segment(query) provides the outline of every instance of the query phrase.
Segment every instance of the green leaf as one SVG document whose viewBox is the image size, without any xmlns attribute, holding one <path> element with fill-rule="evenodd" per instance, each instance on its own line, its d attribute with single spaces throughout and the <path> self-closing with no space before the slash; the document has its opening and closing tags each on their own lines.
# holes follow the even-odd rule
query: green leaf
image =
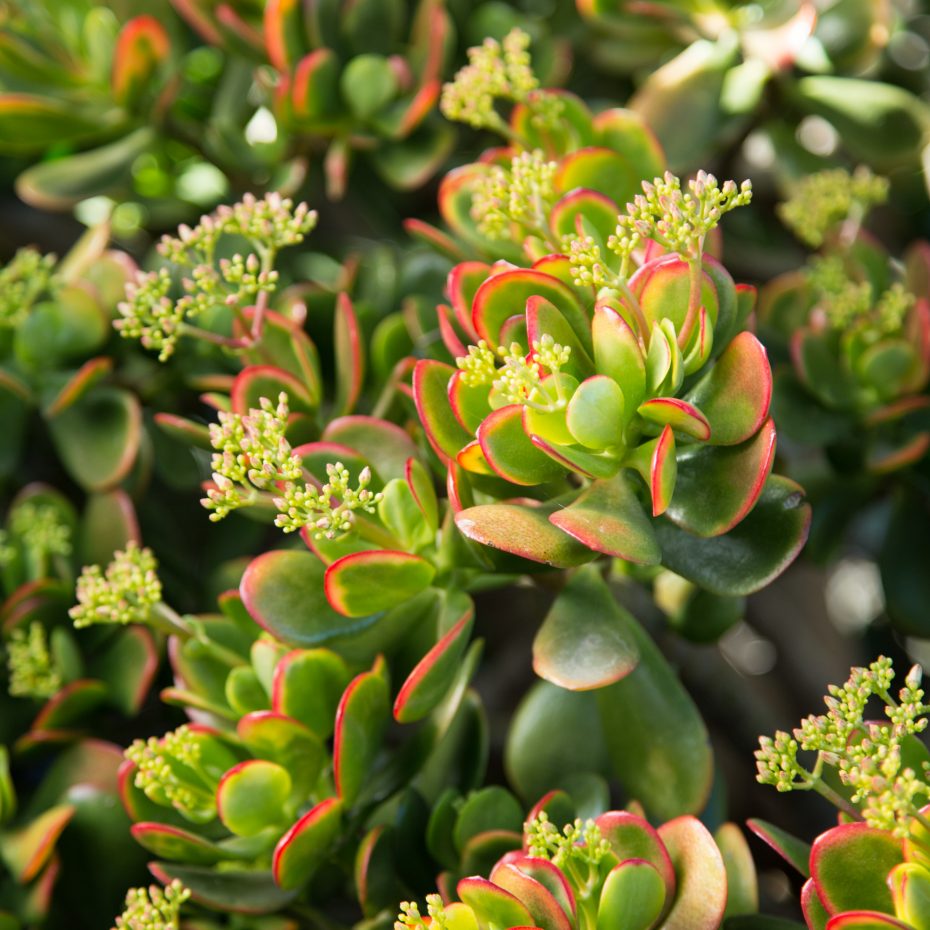
<svg viewBox="0 0 930 930">
<path fill-rule="evenodd" d="M 296 822 L 282 837 L 275 848 L 272 867 L 275 882 L 282 890 L 289 891 L 298 889 L 304 884 L 316 868 L 324 862 L 339 835 L 341 825 L 343 804 L 339 798 L 329 798 L 320 802 Z"/>
<path fill-rule="evenodd" d="M 9 93 L 0 93 L 0 144 L 0 151 L 15 152 L 39 151 L 51 145 L 73 140 L 82 140 L 105 132 L 119 123 L 119 112 L 112 110 L 102 112 L 88 113 L 67 98 L 57 99 L 23 93 Z"/>
<path fill-rule="evenodd" d="M 930 124 L 930 112 L 920 99 L 905 89 L 877 81 L 824 75 L 804 77 L 795 84 L 797 100 L 804 110 L 822 117 L 833 125 L 842 139 L 844 148 L 856 159 L 862 160 L 879 169 L 887 169 L 904 165 L 916 165 Z"/>
<path fill-rule="evenodd" d="M 220 846 L 198 835 L 177 827 L 155 822 L 135 823 L 131 829 L 132 837 L 145 849 L 159 858 L 183 862 L 190 865 L 212 865 L 225 859 L 236 858 Z"/>
<path fill-rule="evenodd" d="M 727 891 L 726 917 L 753 914 L 757 913 L 759 906 L 759 894 L 757 873 L 750 849 L 742 832 L 736 824 L 726 823 L 718 828 L 714 835 L 714 839 L 722 855 L 727 877 Z"/>
<path fill-rule="evenodd" d="M 340 80 L 340 90 L 355 117 L 361 121 L 367 121 L 380 111 L 394 98 L 398 91 L 396 71 L 386 57 L 375 54 L 358 55 L 349 61 L 343 71 Z"/>
<path fill-rule="evenodd" d="M 310 794 L 329 758 L 322 741 L 308 727 L 289 716 L 271 711 L 255 711 L 240 718 L 237 727 L 237 734 L 247 748 L 255 757 L 278 763 L 289 772 L 292 782 L 292 798 L 302 801 Z M 332 727 L 331 721 L 323 731 L 328 733 Z"/>
<path fill-rule="evenodd" d="M 569 402 L 567 409 L 567 426 L 576 440 L 590 449 L 603 450 L 619 444 L 623 439 L 624 416 L 624 395 L 619 385 L 606 375 L 596 375 L 581 382 Z"/>
<path fill-rule="evenodd" d="M 410 673 L 398 692 L 393 709 L 394 718 L 400 723 L 412 723 L 426 716 L 439 705 L 451 685 L 454 671 L 459 665 L 469 641 L 473 624 L 473 609 L 467 613 L 427 652 Z"/>
<path fill-rule="evenodd" d="M 272 705 L 275 712 L 293 718 L 301 723 L 320 739 L 327 739 L 333 732 L 335 715 L 341 695 L 349 681 L 349 671 L 345 663 L 339 656 L 327 649 L 319 648 L 307 650 L 294 650 L 279 661 L 275 669 L 272 691 Z"/>
<path fill-rule="evenodd" d="M 390 716 L 388 686 L 382 675 L 375 671 L 359 674 L 348 686 L 337 709 L 333 754 L 333 772 L 338 793 L 347 806 L 351 806 L 358 798 L 367 780 L 380 749 Z"/>
<path fill-rule="evenodd" d="M 925 867 L 917 862 L 906 862 L 896 866 L 889 875 L 887 880 L 892 893 L 895 914 L 908 924 L 917 927 L 925 927 L 930 925 L 930 877 Z"/>
<path fill-rule="evenodd" d="M 680 529 L 667 520 L 661 520 L 655 526 L 662 552 L 663 565 L 716 594 L 734 596 L 747 595 L 762 588 L 783 572 L 797 556 L 806 540 L 810 525 L 811 509 L 800 486 L 781 476 L 769 476 L 755 506 L 748 516 L 729 532 L 710 539 L 700 539 Z"/>
<path fill-rule="evenodd" d="M 83 565 L 95 564 L 102 565 L 108 564 L 116 550 L 124 548 L 131 539 L 139 540 L 138 522 L 131 498 L 121 488 L 106 492 L 89 495 L 81 520 L 79 544 L 80 560 Z"/>
<path fill-rule="evenodd" d="M 663 925 L 669 930 L 716 930 L 721 924 L 727 902 L 727 875 L 722 856 L 708 830 L 695 817 L 681 816 L 660 826 L 657 830 L 670 856 L 678 881 L 675 898 Z"/>
<path fill-rule="evenodd" d="M 18 194 L 24 201 L 45 210 L 64 210 L 87 198 L 109 193 L 124 186 L 130 179 L 130 169 L 138 157 L 148 151 L 157 136 L 154 129 L 147 126 L 138 129 L 112 143 L 84 152 L 41 162 L 29 168 L 17 177 L 15 186 Z"/>
<path fill-rule="evenodd" d="M 455 523 L 461 533 L 473 541 L 537 562 L 560 568 L 573 567 L 592 560 L 596 556 L 593 552 L 550 523 L 549 517 L 555 510 L 556 506 L 534 506 L 519 504 L 500 503 L 479 505 L 461 510 L 455 517 Z"/>
<path fill-rule="evenodd" d="M 285 804 L 291 792 L 292 783 L 287 770 L 277 764 L 263 760 L 249 760 L 239 764 L 227 772 L 220 781 L 216 794 L 218 814 L 224 825 L 232 832 L 240 836 L 254 836 L 269 826 L 280 822 Z"/>
<path fill-rule="evenodd" d="M 132 394 L 120 388 L 105 386 L 96 389 L 49 422 L 49 428 L 57 451 L 69 473 L 81 486 L 90 491 L 101 491 L 111 488 L 126 476 L 134 463 L 138 452 L 141 430 L 141 412 L 138 400 Z"/>
<path fill-rule="evenodd" d="M 666 891 L 662 878 L 649 862 L 633 859 L 621 863 L 613 868 L 607 876 L 602 887 L 597 915 L 597 930 L 648 930 L 653 927 L 661 914 L 665 903 Z"/>
<path fill-rule="evenodd" d="M 432 446 L 441 459 L 446 460 L 454 457 L 472 438 L 454 416 L 447 392 L 449 382 L 456 370 L 450 366 L 436 360 L 420 360 L 414 369 L 413 382 L 413 394 L 419 418 Z"/>
<path fill-rule="evenodd" d="M 513 850 L 510 855 L 495 864 L 489 876 L 493 884 L 509 892 L 527 908 L 532 918 L 533 925 L 543 930 L 572 930 L 572 923 L 564 905 L 539 877 L 543 874 L 541 869 L 534 869 L 535 874 L 529 874 L 518 865 L 526 859 L 513 860 Z M 555 878 L 550 874 L 546 878 Z"/>
<path fill-rule="evenodd" d="M 368 550 L 343 556 L 327 567 L 324 578 L 325 593 L 330 605 L 343 615 L 349 617 L 363 617 L 401 605 L 429 587 L 436 571 L 433 565 L 425 559 L 407 552 L 387 550 Z"/>
<path fill-rule="evenodd" d="M 575 774 L 591 772 L 607 774 L 609 770 L 609 759 L 598 717 L 597 694 L 588 692 L 571 692 L 541 680 L 531 687 L 516 710 L 508 732 L 505 750 L 505 766 L 509 781 L 525 800 L 536 799 L 566 781 Z"/>
<path fill-rule="evenodd" d="M 500 786 L 490 786 L 471 794 L 466 800 L 459 811 L 453 829 L 453 839 L 457 850 L 461 853 L 472 838 L 480 834 L 495 830 L 505 830 L 518 833 L 522 832 L 524 818 L 522 806 L 510 792 Z"/>
<path fill-rule="evenodd" d="M 89 668 L 90 674 L 106 683 L 108 700 L 129 717 L 138 713 L 149 692 L 159 667 L 159 652 L 150 631 L 142 626 L 134 625 L 120 631 L 94 656 Z"/>
<path fill-rule="evenodd" d="M 191 900 L 208 908 L 224 912 L 235 912 L 255 915 L 276 912 L 287 906 L 295 897 L 296 891 L 277 886 L 271 872 L 255 871 L 218 871 L 210 867 L 192 866 L 163 862 L 150 863 L 149 868 L 158 881 L 166 885 L 176 878 L 187 888 L 191 890 Z"/>
<path fill-rule="evenodd" d="M 99 349 L 108 337 L 108 320 L 90 291 L 80 286 L 75 285 L 63 287 L 54 300 L 39 303 L 16 330 L 14 337 L 14 351 L 17 359 L 28 368 L 48 369 L 76 359 L 80 359 Z"/>
<path fill-rule="evenodd" d="M 534 639 L 533 648 L 533 668 L 540 677 L 560 687 L 575 691 L 593 690 L 618 681 L 634 669 L 638 660 L 638 650 L 629 629 L 636 623 L 616 602 L 598 570 L 593 567 L 583 567 L 574 574 L 557 598 Z"/>
<path fill-rule="evenodd" d="M 713 774 L 713 759 L 706 728 L 698 710 L 677 676 L 649 636 L 630 616 L 625 616 L 628 634 L 638 649 L 641 658 L 636 668 L 625 678 L 597 692 L 602 724 L 613 769 L 629 796 L 641 802 L 651 816 L 661 819 L 702 810 L 710 791 Z"/>
<path fill-rule="evenodd" d="M 326 600 L 323 581 L 326 568 L 317 557 L 308 552 L 279 550 L 265 553 L 252 561 L 241 578 L 240 591 L 245 607 L 256 622 L 283 642 L 294 646 L 315 646 L 340 640 L 370 628 L 379 620 L 377 615 L 350 620 L 335 611 Z"/>
<path fill-rule="evenodd" d="M 677 884 L 676 874 L 667 850 L 655 828 L 641 817 L 628 811 L 609 811 L 597 817 L 595 821 L 603 837 L 607 842 L 614 857 L 621 863 L 627 860 L 641 860 L 650 864 L 661 878 L 664 886 L 666 903 L 670 906 Z"/>
<path fill-rule="evenodd" d="M 874 910 L 889 914 L 894 912 L 892 896 L 886 880 L 890 871 L 903 860 L 903 842 L 888 832 L 871 827 L 864 823 L 851 823 L 835 827 L 818 836 L 812 847 L 810 862 L 811 874 L 823 903 L 831 914 L 852 910 Z"/>
<path fill-rule="evenodd" d="M 395 424 L 374 417 L 361 415 L 351 415 L 336 418 L 327 425 L 322 436 L 323 441 L 345 445 L 360 454 L 373 468 L 382 481 L 386 482 L 394 478 L 405 478 L 406 464 L 411 457 L 419 458 L 419 450 L 408 434 Z"/>
</svg>

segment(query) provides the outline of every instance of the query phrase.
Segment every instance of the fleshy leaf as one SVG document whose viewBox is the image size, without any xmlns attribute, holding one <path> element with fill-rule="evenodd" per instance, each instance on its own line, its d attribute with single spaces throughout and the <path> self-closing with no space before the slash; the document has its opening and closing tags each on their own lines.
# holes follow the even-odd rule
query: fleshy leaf
<svg viewBox="0 0 930 930">
<path fill-rule="evenodd" d="M 620 680 L 634 669 L 638 660 L 638 650 L 629 632 L 630 625 L 634 622 L 616 602 L 596 568 L 586 567 L 574 574 L 557 598 L 534 639 L 533 648 L 533 668 L 540 677 L 569 690 L 593 690 Z"/>
<path fill-rule="evenodd" d="M 329 798 L 320 802 L 296 822 L 281 838 L 275 848 L 272 867 L 275 882 L 281 889 L 292 890 L 301 887 L 319 865 L 323 863 L 339 834 L 343 805 L 339 798 Z"/>
<path fill-rule="evenodd" d="M 346 617 L 362 617 L 392 608 L 405 602 L 427 588 L 435 575 L 435 567 L 424 558 L 407 552 L 386 550 L 368 550 L 343 556 L 327 567 L 324 580 L 326 597 L 332 607 Z"/>
</svg>

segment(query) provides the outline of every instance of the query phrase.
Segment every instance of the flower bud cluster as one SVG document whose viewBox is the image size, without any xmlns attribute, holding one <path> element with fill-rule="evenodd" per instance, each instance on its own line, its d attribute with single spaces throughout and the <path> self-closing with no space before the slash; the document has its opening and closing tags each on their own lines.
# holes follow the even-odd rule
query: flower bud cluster
<svg viewBox="0 0 930 930">
<path fill-rule="evenodd" d="M 156 803 L 173 807 L 193 821 L 204 822 L 213 818 L 216 812 L 215 790 L 216 782 L 204 773 L 201 767 L 201 749 L 198 735 L 185 724 L 159 738 L 136 739 L 123 753 L 136 767 L 134 784 Z"/>
<path fill-rule="evenodd" d="M 562 102 L 558 97 L 539 91 L 539 82 L 532 69 L 529 51 L 530 35 L 519 29 L 514 29 L 500 42 L 492 38 L 486 38 L 483 43 L 468 50 L 469 63 L 456 74 L 454 80 L 444 85 L 440 105 L 441 111 L 448 119 L 465 123 L 475 128 L 488 128 L 509 136 L 508 126 L 496 107 L 498 102 L 525 103 L 530 108 L 532 121 L 539 126 L 552 126 L 558 119 L 562 110 Z"/>
<path fill-rule="evenodd" d="M 10 528 L 13 534 L 21 540 L 24 547 L 41 556 L 70 556 L 72 549 L 71 528 L 61 520 L 58 510 L 54 506 L 38 504 L 27 501 L 13 508 L 10 519 Z"/>
<path fill-rule="evenodd" d="M 49 650 L 45 628 L 39 621 L 33 621 L 26 630 L 20 627 L 14 629 L 7 644 L 8 688 L 10 696 L 42 699 L 46 699 L 56 694 L 62 684 L 62 675 Z"/>
<path fill-rule="evenodd" d="M 171 298 L 172 277 L 167 267 L 148 273 L 140 272 L 135 281 L 126 286 L 126 300 L 119 305 L 120 318 L 114 325 L 125 338 L 139 339 L 145 347 L 159 351 L 159 361 L 165 361 L 174 352 L 178 338 L 183 334 L 185 321 L 222 306 L 241 310 L 256 303 L 260 295 L 274 293 L 279 276 L 273 265 L 280 249 L 300 243 L 316 224 L 317 214 L 304 203 L 296 204 L 275 192 L 259 199 L 248 193 L 238 205 L 220 207 L 214 214 L 203 216 L 197 227 L 181 226 L 177 237 L 163 236 L 158 250 L 168 262 L 185 271 L 180 281 L 181 297 Z M 225 236 L 237 236 L 246 239 L 251 251 L 216 260 L 217 243 Z"/>
<path fill-rule="evenodd" d="M 131 540 L 124 551 L 118 551 L 103 573 L 98 565 L 85 566 L 76 586 L 77 604 L 68 611 L 76 627 L 80 628 L 100 623 L 119 624 L 148 623 L 153 609 L 162 601 L 162 586 L 157 574 L 157 562 L 151 549 L 140 547 Z"/>
<path fill-rule="evenodd" d="M 762 737 L 756 754 L 759 782 L 772 785 L 781 791 L 818 788 L 824 764 L 835 767 L 842 782 L 853 790 L 852 799 L 866 823 L 905 836 L 913 819 L 930 796 L 925 772 L 919 773 L 904 764 L 903 741 L 927 728 L 929 706 L 924 703 L 920 667 L 913 666 L 895 700 L 890 693 L 894 673 L 890 659 L 881 657 L 868 668 L 853 668 L 848 682 L 841 686 L 830 686 L 826 700 L 827 714 L 807 716 L 791 735 L 780 730 L 774 738 Z M 867 717 L 869 701 L 876 698 L 883 703 L 887 723 L 870 721 Z M 816 753 L 816 763 L 810 771 L 798 761 L 798 750 Z"/>
<path fill-rule="evenodd" d="M 127 892 L 125 900 L 125 910 L 116 919 L 114 930 L 179 930 L 180 911 L 181 905 L 190 897 L 191 891 L 183 887 L 179 880 L 174 880 L 163 889 L 156 885 L 131 889 Z"/>
<path fill-rule="evenodd" d="M 814 248 L 820 247 L 828 236 L 849 219 L 859 223 L 871 207 L 885 202 L 888 196 L 889 184 L 887 179 L 873 174 L 867 167 L 859 166 L 851 173 L 844 169 L 832 169 L 807 176 L 792 187 L 788 200 L 779 206 L 778 211 L 781 219 L 801 241 Z"/>
<path fill-rule="evenodd" d="M 622 260 L 626 260 L 645 240 L 653 240 L 670 251 L 677 252 L 690 260 L 701 257 L 705 238 L 719 223 L 724 215 L 736 208 L 751 203 L 752 183 L 745 179 L 738 188 L 734 181 L 728 179 L 721 188 L 715 176 L 702 170 L 688 184 L 688 189 L 683 192 L 680 179 L 668 172 L 651 182 L 643 182 L 643 194 L 638 195 L 626 207 L 626 214 L 619 217 L 616 230 L 606 245 Z"/>
<path fill-rule="evenodd" d="M 558 165 L 556 161 L 548 161 L 541 150 L 523 151 L 512 158 L 510 166 L 494 165 L 484 174 L 478 177 L 473 193 L 471 214 L 482 234 L 493 240 L 511 239 L 512 223 L 531 231 L 544 232 L 547 225 L 549 213 L 556 199 L 554 181 Z"/>
<path fill-rule="evenodd" d="M 18 250 L 8 264 L 0 269 L 0 328 L 13 328 L 21 324 L 27 317 L 34 302 L 54 284 L 53 272 L 56 262 L 55 255 L 43 255 L 33 248 L 26 247 Z"/>
</svg>

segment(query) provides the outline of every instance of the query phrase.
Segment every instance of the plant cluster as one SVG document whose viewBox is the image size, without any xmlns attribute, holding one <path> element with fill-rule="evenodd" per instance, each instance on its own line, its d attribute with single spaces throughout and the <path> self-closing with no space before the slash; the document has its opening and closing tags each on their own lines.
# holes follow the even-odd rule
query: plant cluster
<svg viewBox="0 0 930 930">
<path fill-rule="evenodd" d="M 768 731 L 755 755 L 761 784 L 824 796 L 840 818 L 811 844 L 762 819 L 748 826 L 804 879 L 798 907 L 809 930 L 930 930 L 930 755 L 922 674 L 930 537 L 930 247 L 893 219 L 907 201 L 915 229 L 926 223 L 926 191 L 915 193 L 930 114 L 905 64 L 926 47 L 918 20 L 872 5 L 622 4 L 593 0 L 524 3 L 406 0 L 94 3 L 0 3 L 0 147 L 3 177 L 21 198 L 0 250 L 0 930 L 301 930 L 789 930 L 790 880 L 758 870 L 733 814 L 758 802 L 739 788 L 742 726 Z M 911 658 L 902 682 L 884 656 L 828 690 L 825 712 L 780 731 L 791 695 L 765 688 L 766 647 L 782 677 L 824 630 L 801 630 L 807 610 L 785 610 L 799 579 L 831 572 L 828 609 L 837 613 L 837 578 L 877 565 L 884 591 L 868 647 Z M 32 241 L 36 208 L 72 210 L 89 229 L 68 251 Z M 765 619 L 766 598 L 778 605 L 780 629 Z"/>
</svg>

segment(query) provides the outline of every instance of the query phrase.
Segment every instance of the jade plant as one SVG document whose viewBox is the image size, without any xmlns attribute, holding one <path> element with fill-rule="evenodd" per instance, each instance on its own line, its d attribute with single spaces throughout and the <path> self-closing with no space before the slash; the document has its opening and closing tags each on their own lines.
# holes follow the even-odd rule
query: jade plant
<svg viewBox="0 0 930 930">
<path fill-rule="evenodd" d="M 545 564 L 568 568 L 604 554 L 647 565 L 662 564 L 719 594 L 744 594 L 769 582 L 794 558 L 804 540 L 809 514 L 799 488 L 782 477 L 771 476 L 776 431 L 769 415 L 771 373 L 764 348 L 745 328 L 755 291 L 737 287 L 722 265 L 705 254 L 705 240 L 726 212 L 749 201 L 750 189 L 702 173 L 685 187 L 671 175 L 646 184 L 624 213 L 594 212 L 595 192 L 582 190 L 567 196 L 579 200 L 575 232 L 564 235 L 565 252 L 540 256 L 529 269 L 464 262 L 452 270 L 447 287 L 455 318 L 440 307 L 447 347 L 456 360 L 456 369 L 438 360 L 418 361 L 413 382 L 417 411 L 434 449 L 447 466 L 458 527 L 470 539 Z M 727 560 L 711 554 L 741 550 L 739 579 L 728 573 Z M 532 184 L 544 184 L 540 161 L 529 173 Z M 540 196 L 541 215 L 557 209 Z"/>
<path fill-rule="evenodd" d="M 920 737 L 928 721 L 920 666 L 913 666 L 895 694 L 892 661 L 882 656 L 866 668 L 853 668 L 846 684 L 829 687 L 826 714 L 807 716 L 791 734 L 783 731 L 761 739 L 757 756 L 758 780 L 783 792 L 815 790 L 838 808 L 841 823 L 817 837 L 812 846 L 763 821 L 750 821 L 751 828 L 806 878 L 800 902 L 810 930 L 828 927 L 922 928 L 928 926 L 930 881 L 930 808 L 926 807 L 930 790 L 930 754 Z"/>
<path fill-rule="evenodd" d="M 599 68 L 635 76 L 636 89 L 628 105 L 651 125 L 665 147 L 673 170 L 693 170 L 713 155 L 733 153 L 749 132 L 771 144 L 780 156 L 770 167 L 775 175 L 795 163 L 803 171 L 825 154 L 823 143 L 804 146 L 808 130 L 820 126 L 819 139 L 830 138 L 829 146 L 884 172 L 897 167 L 919 172 L 929 112 L 925 101 L 908 88 L 907 70 L 898 69 L 897 80 L 888 71 L 888 49 L 909 41 L 902 13 L 891 7 L 860 7 L 844 3 L 769 4 L 762 8 L 752 3 L 658 3 L 640 7 L 614 0 L 577 0 L 578 9 L 596 30 L 590 53 Z M 920 73 L 920 62 L 907 65 Z"/>
<path fill-rule="evenodd" d="M 120 772 L 120 792 L 136 840 L 158 859 L 149 868 L 161 881 L 181 881 L 196 902 L 220 911 L 267 913 L 301 909 L 301 901 L 354 897 L 365 914 L 388 907 L 381 873 L 395 834 L 416 830 L 431 802 L 447 787 L 466 793 L 480 785 L 488 750 L 481 706 L 468 687 L 480 646 L 466 650 L 472 617 L 425 598 L 411 599 L 367 629 L 353 626 L 317 601 L 315 645 L 298 649 L 263 631 L 267 559 L 259 558 L 248 568 L 239 592 L 229 591 L 220 599 L 221 615 L 179 616 L 164 602 L 152 553 L 132 548 L 119 554 L 104 572 L 87 568 L 78 584 L 78 605 L 71 611 L 76 624 L 142 624 L 170 631 L 168 648 L 176 684 L 161 693 L 165 701 L 185 709 L 192 721 L 166 734 L 133 741 Z M 421 863 L 399 867 L 399 881 L 422 887 Z M 438 628 L 440 643 L 420 657 L 418 644 Z M 305 567 L 298 552 L 270 553 L 290 556 L 289 573 Z M 404 678 L 392 686 L 384 652 Z M 278 585 L 269 595 L 278 599 L 290 595 Z"/>
<path fill-rule="evenodd" d="M 421 915 L 416 902 L 403 903 L 395 927 L 413 930 L 434 925 L 467 928 L 502 927 L 621 928 L 652 928 L 721 927 L 726 917 L 752 914 L 757 908 L 756 872 L 744 838 L 735 824 L 726 824 L 713 836 L 696 818 L 683 816 L 655 828 L 635 812 L 610 811 L 587 821 L 577 819 L 561 829 L 550 820 L 545 799 L 524 826 L 522 847 L 506 854 L 492 867 L 487 878 L 477 875 L 463 877 L 452 889 L 427 897 L 428 915 Z"/>
<path fill-rule="evenodd" d="M 789 447 L 789 463 L 810 488 L 817 505 L 813 539 L 820 554 L 828 553 L 855 531 L 854 519 L 891 496 L 894 509 L 881 538 L 865 544 L 881 557 L 889 614 L 902 628 L 915 632 L 924 628 L 922 604 L 910 597 L 899 581 L 913 567 L 907 555 L 921 544 L 915 540 L 926 533 L 927 502 L 918 476 L 925 470 L 930 431 L 925 389 L 930 373 L 930 307 L 928 303 L 926 243 L 914 243 L 901 262 L 894 259 L 862 226 L 871 208 L 887 197 L 887 182 L 861 167 L 852 173 L 838 169 L 812 175 L 799 182 L 781 210 L 782 218 L 807 245 L 818 250 L 803 270 L 776 277 L 763 289 L 759 317 L 767 343 L 790 361 L 776 376 L 774 410 L 785 435 L 800 446 Z M 803 453 L 809 449 L 824 451 L 821 461 Z"/>
</svg>

